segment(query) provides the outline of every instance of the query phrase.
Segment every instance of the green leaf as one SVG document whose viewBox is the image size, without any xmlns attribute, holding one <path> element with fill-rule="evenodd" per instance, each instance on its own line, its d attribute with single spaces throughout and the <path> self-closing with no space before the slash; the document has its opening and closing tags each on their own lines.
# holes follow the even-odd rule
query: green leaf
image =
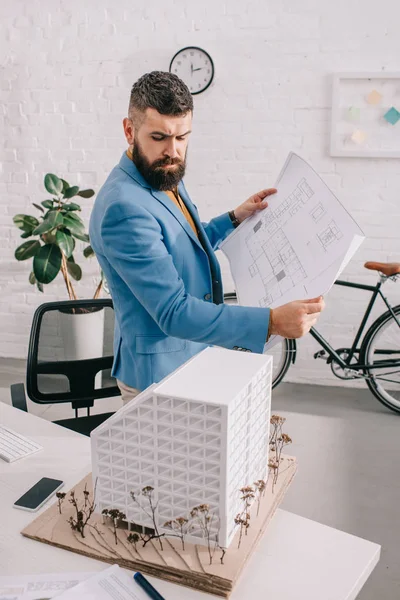
<svg viewBox="0 0 400 600">
<path fill-rule="evenodd" d="M 56 234 L 56 242 L 59 247 L 66 257 L 69 258 L 71 255 L 75 247 L 75 241 L 73 237 L 68 233 L 63 230 L 58 230 Z"/>
<path fill-rule="evenodd" d="M 36 280 L 36 284 L 38 289 L 42 294 L 44 291 L 44 289 L 42 283 L 41 283 L 37 281 Z"/>
<path fill-rule="evenodd" d="M 34 235 L 41 234 L 48 232 L 63 224 L 63 217 L 61 213 L 57 210 L 52 210 L 54 211 L 49 211 L 42 223 L 34 229 L 33 233 Z"/>
<path fill-rule="evenodd" d="M 56 242 L 56 237 L 55 232 L 56 234 L 57 230 L 53 230 L 50 232 L 45 233 L 40 236 L 44 243 L 47 244 L 52 244 Z"/>
<path fill-rule="evenodd" d="M 22 214 L 18 214 L 13 217 L 14 223 L 17 227 L 25 232 L 31 233 L 33 230 L 39 223 L 38 219 L 29 215 Z"/>
<path fill-rule="evenodd" d="M 33 256 L 37 253 L 41 246 L 39 241 L 35 240 L 31 240 L 24 243 L 18 247 L 15 251 L 15 258 L 19 261 L 27 260 Z"/>
<path fill-rule="evenodd" d="M 89 235 L 83 232 L 82 233 L 73 231 L 71 231 L 72 234 L 75 238 L 87 243 L 89 243 Z"/>
<path fill-rule="evenodd" d="M 39 252 L 35 256 L 33 260 L 33 268 L 36 279 L 40 283 L 47 284 L 54 280 L 61 268 L 62 256 L 60 249 L 56 244 L 46 244 L 40 248 Z"/>
<path fill-rule="evenodd" d="M 34 272 L 32 271 L 29 276 L 29 283 L 33 285 L 36 283 L 36 278 Z"/>
<path fill-rule="evenodd" d="M 79 187 L 77 186 L 71 186 L 73 187 L 69 187 L 64 193 L 64 198 L 67 199 L 72 198 L 72 197 L 77 195 L 79 191 Z"/>
<path fill-rule="evenodd" d="M 41 203 L 45 208 L 52 209 L 54 204 L 54 201 L 52 200 L 46 200 Z"/>
<path fill-rule="evenodd" d="M 81 208 L 78 204 L 71 202 L 69 203 L 65 203 L 63 206 L 63 210 L 68 211 L 80 211 L 81 209 Z"/>
<path fill-rule="evenodd" d="M 36 208 L 43 213 L 44 213 L 44 211 L 43 207 L 35 203 L 32 203 L 35 208 Z"/>
<path fill-rule="evenodd" d="M 82 271 L 80 267 L 74 262 L 69 260 L 68 262 L 67 260 L 67 269 L 70 275 L 77 281 L 79 281 L 82 277 Z"/>
<path fill-rule="evenodd" d="M 87 190 L 80 190 L 77 195 L 78 195 L 84 198 L 88 198 L 92 197 L 95 193 L 94 190 L 90 189 L 85 189 Z"/>
<path fill-rule="evenodd" d="M 85 226 L 83 222 L 78 215 L 73 212 L 69 212 L 63 216 L 63 220 L 64 226 L 68 228 L 74 234 L 78 234 L 83 235 L 85 232 Z"/>
<path fill-rule="evenodd" d="M 26 233 L 22 233 L 20 237 L 24 239 L 29 238 L 27 237 L 31 237 L 32 233 L 30 232 L 24 232 Z"/>
<path fill-rule="evenodd" d="M 61 180 L 63 184 L 62 194 L 64 194 L 66 190 L 70 187 L 69 183 L 63 179 L 61 179 Z"/>
<path fill-rule="evenodd" d="M 44 179 L 44 184 L 46 189 L 50 194 L 57 195 L 61 194 L 61 193 L 63 189 L 63 184 L 62 180 L 55 175 L 53 174 L 46 174 L 45 178 Z"/>
<path fill-rule="evenodd" d="M 83 255 L 84 253 L 85 258 L 89 258 L 90 257 L 95 256 L 95 254 L 92 247 L 89 244 L 83 251 Z"/>
</svg>

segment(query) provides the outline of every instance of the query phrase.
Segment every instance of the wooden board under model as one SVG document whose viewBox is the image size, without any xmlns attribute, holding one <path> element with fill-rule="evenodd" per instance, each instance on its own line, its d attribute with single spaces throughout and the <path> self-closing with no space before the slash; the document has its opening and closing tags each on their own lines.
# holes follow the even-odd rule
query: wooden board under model
<svg viewBox="0 0 400 600">
<path fill-rule="evenodd" d="M 286 491 L 295 474 L 297 466 L 294 458 L 285 456 L 282 461 L 278 480 L 272 493 L 272 476 L 270 478 L 257 515 L 257 501 L 252 505 L 250 525 L 246 536 L 244 532 L 238 549 L 239 528 L 221 563 L 221 550 L 216 548 L 211 566 L 207 546 L 186 543 L 184 552 L 180 539 L 173 537 L 162 537 L 163 551 L 161 551 L 158 540 L 153 540 L 143 548 L 141 541 L 137 545 L 137 550 L 127 540 L 129 531 L 117 528 L 118 544 L 110 527 L 103 524 L 103 517 L 95 512 L 88 523 L 93 526 L 85 528 L 85 538 L 72 530 L 67 520 L 74 513 L 74 509 L 68 501 L 69 492 L 62 505 L 62 512 L 60 516 L 57 504 L 53 505 L 21 532 L 24 536 L 77 553 L 110 563 L 116 563 L 125 568 L 149 574 L 172 582 L 226 598 L 229 596 L 247 561 L 254 551 L 270 520 L 281 502 Z M 92 490 L 91 474 L 74 487 L 76 497 L 82 502 L 84 488 Z"/>
</svg>

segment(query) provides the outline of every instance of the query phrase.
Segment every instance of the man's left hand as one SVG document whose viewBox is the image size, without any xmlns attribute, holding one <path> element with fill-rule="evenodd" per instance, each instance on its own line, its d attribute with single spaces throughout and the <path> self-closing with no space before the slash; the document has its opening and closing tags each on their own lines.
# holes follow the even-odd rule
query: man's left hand
<svg viewBox="0 0 400 600">
<path fill-rule="evenodd" d="M 265 189 L 253 195 L 235 209 L 234 208 L 234 213 L 236 218 L 240 223 L 258 211 L 263 210 L 268 206 L 268 202 L 264 199 L 276 193 L 278 189 L 272 188 L 268 188 L 270 189 Z"/>
</svg>

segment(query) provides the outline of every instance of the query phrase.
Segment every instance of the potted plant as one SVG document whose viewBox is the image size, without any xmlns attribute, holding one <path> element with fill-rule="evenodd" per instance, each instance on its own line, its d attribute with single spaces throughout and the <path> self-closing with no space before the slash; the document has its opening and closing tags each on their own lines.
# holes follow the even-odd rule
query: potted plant
<svg viewBox="0 0 400 600">
<path fill-rule="evenodd" d="M 75 239 L 89 243 L 89 237 L 86 232 L 84 223 L 78 214 L 81 210 L 80 205 L 70 200 L 77 196 L 89 198 L 95 194 L 92 189 L 80 190 L 78 186 L 71 186 L 64 180 L 52 174 L 47 174 L 44 179 L 45 188 L 53 198 L 42 201 L 41 205 L 32 203 L 40 212 L 39 218 L 30 215 L 22 214 L 15 215 L 13 219 L 14 224 L 22 231 L 21 238 L 32 238 L 20 245 L 15 252 L 15 258 L 20 261 L 33 258 L 33 268 L 29 276 L 29 282 L 43 292 L 43 285 L 51 283 L 61 271 L 70 299 L 77 299 L 71 278 L 78 281 L 82 278 L 82 268 L 74 261 Z M 102 275 L 95 291 L 94 298 L 98 297 L 104 284 Z M 89 244 L 83 251 L 85 258 L 95 255 Z"/>
<path fill-rule="evenodd" d="M 77 297 L 72 280 L 79 281 L 82 277 L 82 270 L 75 260 L 74 256 L 76 240 L 89 243 L 89 238 L 84 224 L 78 213 L 82 210 L 80 205 L 71 200 L 76 197 L 89 198 L 95 194 L 92 189 L 80 190 L 78 186 L 71 186 L 63 179 L 53 174 L 45 174 L 44 187 L 51 197 L 34 206 L 40 213 L 37 217 L 24 214 L 16 214 L 13 219 L 14 224 L 22 231 L 21 238 L 30 238 L 15 249 L 15 258 L 19 261 L 33 259 L 32 270 L 29 276 L 29 282 L 37 287 L 40 292 L 44 291 L 43 286 L 51 283 L 60 272 L 65 283 L 69 298 L 76 301 Z M 66 360 L 98 357 L 102 355 L 104 323 L 104 311 L 64 310 L 60 314 L 62 339 Z M 104 284 L 104 279 L 101 271 L 100 280 L 95 289 L 94 298 L 98 298 Z M 82 253 L 87 258 L 95 255 L 91 246 L 87 244 Z M 85 319 L 81 318 L 84 313 Z"/>
</svg>

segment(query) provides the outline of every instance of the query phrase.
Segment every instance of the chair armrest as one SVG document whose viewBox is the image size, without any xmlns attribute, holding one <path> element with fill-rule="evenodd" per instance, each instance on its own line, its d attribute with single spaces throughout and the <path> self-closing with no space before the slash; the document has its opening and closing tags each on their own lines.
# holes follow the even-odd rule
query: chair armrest
<svg viewBox="0 0 400 600">
<path fill-rule="evenodd" d="M 12 405 L 14 407 L 27 412 L 27 406 L 25 392 L 24 383 L 17 383 L 10 386 Z"/>
</svg>

